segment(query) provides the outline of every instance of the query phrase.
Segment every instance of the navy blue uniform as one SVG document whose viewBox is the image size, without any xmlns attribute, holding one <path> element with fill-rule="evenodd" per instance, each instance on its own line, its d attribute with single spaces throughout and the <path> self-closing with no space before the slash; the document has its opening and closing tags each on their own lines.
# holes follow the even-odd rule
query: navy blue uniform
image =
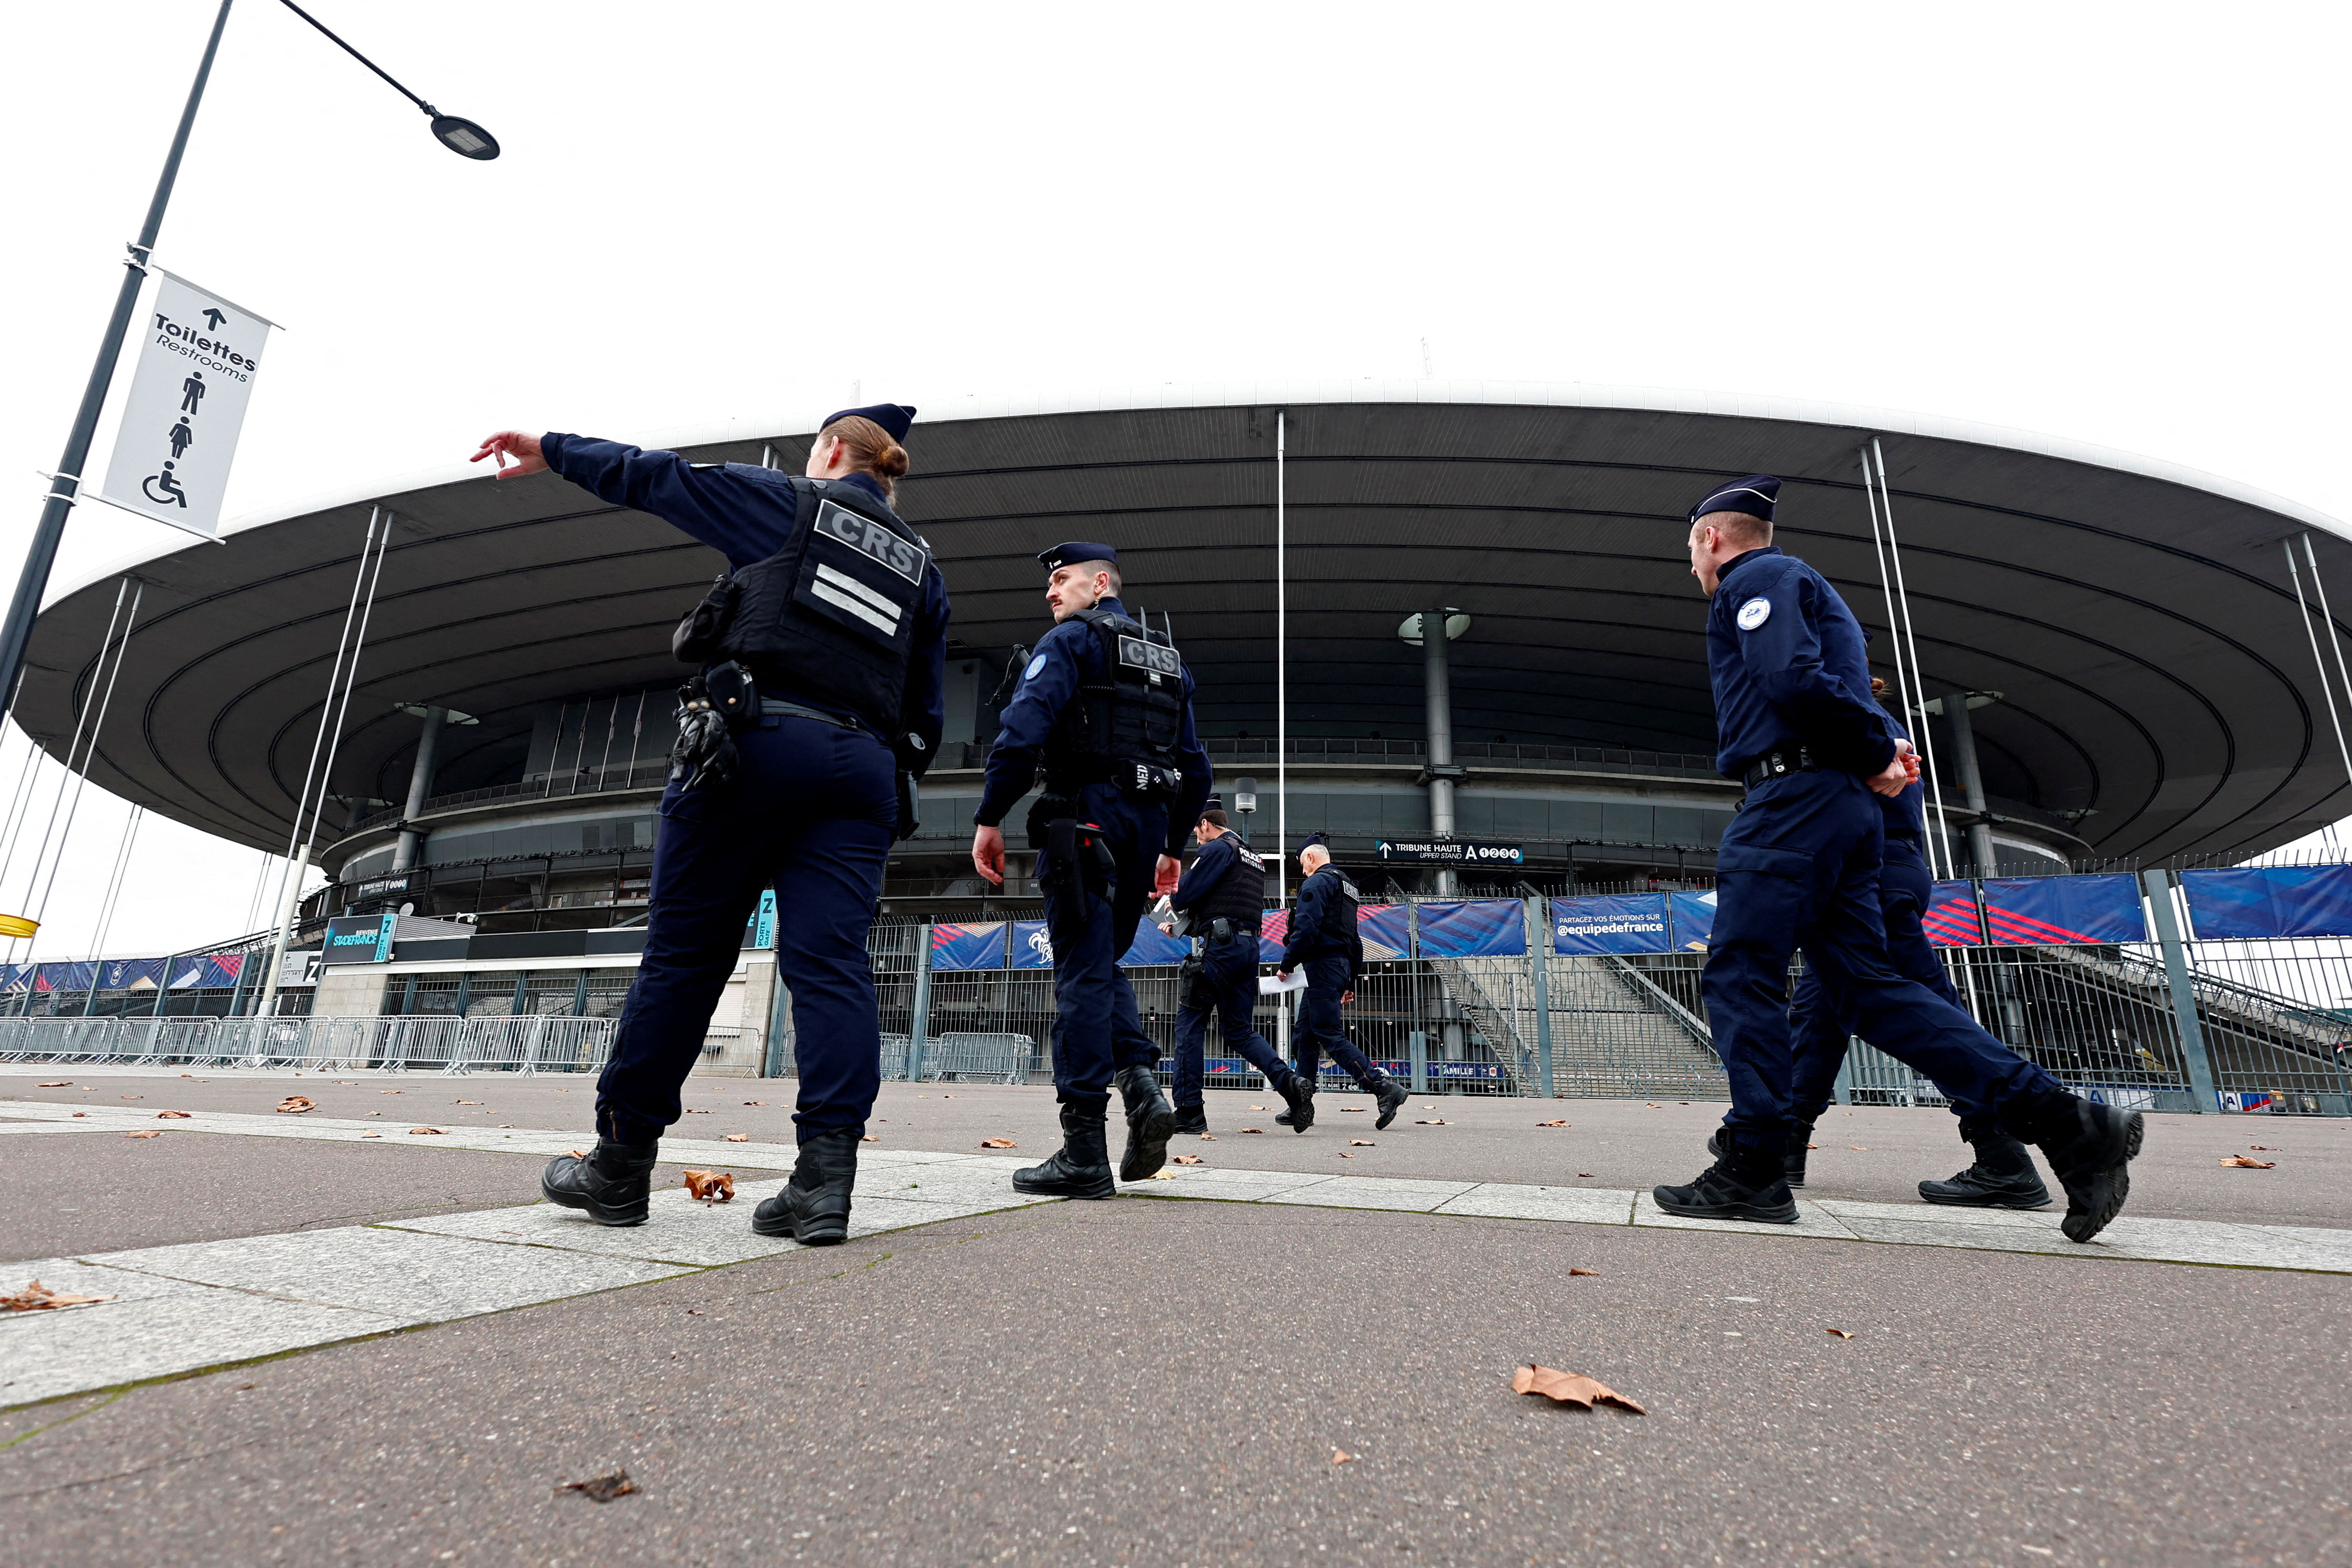
<svg viewBox="0 0 2352 1568">
<path fill-rule="evenodd" d="M 1111 851 L 1114 864 L 1108 890 L 1097 886 L 1089 868 L 1057 868 L 1041 850 L 1035 874 L 1044 890 L 1056 996 L 1055 1069 L 1058 1099 L 1083 1107 L 1105 1104 L 1114 1070 L 1157 1064 L 1159 1051 L 1141 1028 L 1132 991 L 1118 965 L 1151 897 L 1160 856 L 1180 854 L 1212 786 L 1213 768 L 1195 731 L 1191 705 L 1193 679 L 1188 667 L 1182 676 L 1184 709 L 1175 752 L 1183 783 L 1174 802 L 1149 801 L 1108 782 L 1085 782 L 1063 792 L 1075 803 L 1078 821 L 1093 826 Z M 984 793 L 973 821 L 995 827 L 1029 790 L 1082 681 L 1107 679 L 1099 637 L 1076 618 L 1060 622 L 1040 640 L 1003 716 L 987 763 Z M 1118 599 L 1106 595 L 1097 607 L 1125 616 Z"/>
<path fill-rule="evenodd" d="M 1822 1007 L 1963 1101 L 1995 1110 L 2010 1100 L 2058 1090 L 2049 1075 L 2000 1046 L 1945 994 L 1895 972 L 1889 960 L 1879 888 L 1884 847 L 1883 811 L 1863 779 L 1882 770 L 1895 754 L 1894 725 L 1870 697 L 1862 629 L 1833 588 L 1805 564 L 1766 546 L 1727 563 L 1708 610 L 1709 668 L 1722 735 L 1718 767 L 1735 778 L 1768 753 L 1780 752 L 1790 771 L 1754 783 L 1717 850 L 1718 901 L 1702 987 L 1717 1051 L 1726 1066 L 1734 1103 L 1724 1128 L 1730 1144 L 1758 1156 L 1780 1154 L 1791 1106 L 1792 1069 L 1788 988 L 1789 962 L 1801 945 L 1822 986 Z"/>
<path fill-rule="evenodd" d="M 1307 980 L 1298 1026 L 1293 1033 L 1293 1054 L 1297 1070 L 1311 1084 L 1318 1083 L 1322 1054 L 1327 1053 L 1361 1087 L 1370 1091 L 1378 1074 L 1345 1035 L 1341 997 L 1353 987 L 1363 964 L 1360 935 L 1351 928 L 1341 937 L 1324 929 L 1344 879 L 1337 866 L 1328 863 L 1301 881 L 1280 966 L 1285 973 L 1303 969 Z"/>
<path fill-rule="evenodd" d="M 1217 1015 L 1226 1053 L 1247 1060 L 1273 1083 L 1285 1072 L 1279 1058 L 1254 1026 L 1259 971 L 1258 924 L 1236 922 L 1232 935 L 1220 942 L 1196 920 L 1193 929 L 1200 939 L 1201 973 L 1192 1006 L 1180 1007 L 1177 1023 L 1172 1099 L 1181 1110 L 1202 1105 L 1206 1026 L 1212 1010 Z M 1228 831 L 1204 844 L 1171 900 L 1172 910 L 1185 911 L 1205 900 L 1233 869 L 1243 847 L 1237 837 Z"/>
<path fill-rule="evenodd" d="M 599 1081 L 598 1126 L 603 1137 L 625 1144 L 649 1143 L 681 1115 L 678 1090 L 698 1055 L 715 1006 L 740 957 L 742 932 L 767 888 L 775 889 L 778 978 L 790 988 L 800 1078 L 795 1121 L 802 1142 L 828 1132 L 863 1131 L 878 1085 L 879 1016 L 866 945 L 898 816 L 896 770 L 920 771 L 936 751 L 941 729 L 949 598 L 936 568 L 929 572 L 916 624 L 906 714 L 920 746 L 901 756 L 827 694 L 820 673 L 801 685 L 762 684 L 766 696 L 842 716 L 849 725 L 795 716 L 771 717 L 735 735 L 740 763 L 733 782 L 687 792 L 674 780 L 664 792 L 652 874 L 646 947 L 618 1024 L 613 1055 Z M 747 465 L 694 466 L 675 454 L 551 432 L 541 442 L 551 468 L 609 501 L 654 515 L 722 552 L 737 569 L 774 555 L 791 540 L 799 501 L 782 474 Z M 879 485 L 859 473 L 844 479 L 881 499 Z"/>
</svg>

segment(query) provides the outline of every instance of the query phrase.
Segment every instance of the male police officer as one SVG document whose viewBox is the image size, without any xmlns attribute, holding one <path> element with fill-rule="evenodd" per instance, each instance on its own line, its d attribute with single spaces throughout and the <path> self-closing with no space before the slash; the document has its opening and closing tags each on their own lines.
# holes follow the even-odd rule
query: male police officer
<svg viewBox="0 0 2352 1568">
<path fill-rule="evenodd" d="M 654 515 L 722 552 L 732 569 L 677 629 L 672 649 L 702 671 L 681 692 L 681 738 L 661 805 L 646 946 L 598 1089 L 596 1149 L 585 1157 L 560 1156 L 542 1173 L 542 1194 L 608 1226 L 643 1224 L 660 1133 L 681 1115 L 678 1089 L 695 1061 L 763 888 L 776 889 L 779 978 L 791 986 L 798 1046 L 797 1163 L 785 1191 L 757 1206 L 753 1229 L 819 1246 L 845 1240 L 859 1141 L 878 1087 L 878 1016 L 866 942 L 892 840 L 913 832 L 912 780 L 926 770 L 940 738 L 948 595 L 928 548 L 889 505 L 913 409 L 885 404 L 829 416 L 811 450 L 804 479 L 744 464 L 691 464 L 677 455 L 570 435 L 494 434 L 476 457 L 497 457 L 503 478 L 551 469 L 611 503 Z"/>
<path fill-rule="evenodd" d="M 1883 817 L 1885 851 L 1878 886 L 1888 957 L 1895 971 L 1923 984 L 1957 1008 L 1961 1005 L 1922 922 L 1932 894 L 1934 881 L 1923 856 L 1925 783 L 1915 782 L 1895 796 L 1876 795 Z M 1814 1124 L 1829 1105 L 1852 1030 L 1827 1005 L 1818 973 L 1809 967 L 1794 984 L 1790 1023 L 1794 1058 L 1790 1094 L 1790 1125 L 1783 1165 L 1791 1187 L 1805 1184 L 1806 1154 Z M 2046 1207 L 2052 1200 L 2023 1142 L 2000 1130 L 1996 1116 L 1946 1089 L 1960 1121 L 1960 1134 L 1976 1151 L 1973 1165 L 1948 1181 L 1922 1181 L 1918 1192 L 1929 1203 L 2030 1210 Z M 1887 683 L 1873 677 L 1872 696 L 1883 700 Z M 1898 725 L 1892 732 L 1907 738 Z"/>
<path fill-rule="evenodd" d="M 1176 889 L 1180 852 L 1210 790 L 1213 769 L 1193 729 L 1192 676 L 1165 634 L 1149 632 L 1123 611 L 1116 552 L 1107 544 L 1072 541 L 1040 553 L 1049 575 L 1046 600 L 1058 623 L 1037 644 L 991 748 L 971 855 L 976 868 L 992 883 L 1003 879 L 1003 819 L 1045 768 L 1045 789 L 1027 817 L 1055 965 L 1055 1076 L 1064 1147 L 1045 1163 L 1015 1172 L 1014 1187 L 1024 1193 L 1104 1199 L 1114 1193 L 1105 1136 L 1108 1092 L 1115 1077 L 1129 1126 L 1119 1177 L 1138 1181 L 1159 1171 L 1177 1119 L 1153 1072 L 1159 1052 L 1140 1028 L 1134 994 L 1118 965 L 1151 897 Z"/>
<path fill-rule="evenodd" d="M 1889 966 L 1878 896 L 1884 820 L 1870 795 L 1897 795 L 1916 778 L 1916 762 L 1869 696 L 1863 629 L 1825 578 L 1770 545 L 1778 479 L 1754 474 L 1710 492 L 1690 511 L 1691 571 L 1712 598 L 1706 634 L 1720 736 L 1718 767 L 1749 790 L 1717 852 L 1717 908 L 1702 985 L 1716 1048 L 1727 1068 L 1734 1105 L 1718 1134 L 1718 1161 L 1688 1185 L 1656 1187 L 1654 1200 L 1669 1214 L 1793 1223 L 1798 1215 L 1782 1172 L 1792 1077 L 1786 971 L 1797 946 L 1821 973 L 1825 1004 L 1873 1043 L 1992 1115 L 2011 1133 L 2042 1147 L 2069 1194 L 2064 1234 L 2085 1242 L 2120 1211 L 2143 1132 L 2141 1117 L 2074 1098 L 2042 1069 L 2007 1051 L 1959 1008 Z"/>
<path fill-rule="evenodd" d="M 1301 881 L 1280 965 L 1282 977 L 1303 967 L 1307 980 L 1299 1027 L 1294 1031 L 1295 1079 L 1279 1086 L 1291 1109 L 1276 1119 L 1302 1134 L 1315 1121 L 1312 1102 L 1324 1050 L 1379 1104 L 1376 1129 L 1385 1129 L 1408 1100 L 1408 1091 L 1394 1078 L 1374 1068 L 1345 1037 L 1341 1010 L 1362 971 L 1363 949 L 1358 924 L 1358 889 L 1331 861 L 1329 851 L 1318 833 L 1299 850 Z"/>
<path fill-rule="evenodd" d="M 1179 1131 L 1207 1131 L 1203 1101 L 1203 1046 L 1208 1013 L 1217 1013 L 1227 1053 L 1247 1059 L 1290 1104 L 1308 1103 L 1309 1093 L 1291 1087 L 1297 1079 L 1254 1026 L 1253 1014 L 1258 1001 L 1259 931 L 1265 880 L 1265 860 L 1244 847 L 1221 807 L 1203 811 L 1193 831 L 1202 847 L 1171 899 L 1171 909 L 1189 917 L 1188 931 L 1202 943 L 1192 1015 L 1180 1014 L 1174 1084 Z"/>
</svg>

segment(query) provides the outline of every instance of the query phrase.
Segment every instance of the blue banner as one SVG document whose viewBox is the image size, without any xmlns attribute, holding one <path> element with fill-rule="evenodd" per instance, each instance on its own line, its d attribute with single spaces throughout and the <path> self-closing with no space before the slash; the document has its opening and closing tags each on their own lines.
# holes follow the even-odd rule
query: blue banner
<svg viewBox="0 0 2352 1568">
<path fill-rule="evenodd" d="M 1011 960 L 1009 967 L 1018 970 L 1041 970 L 1053 968 L 1052 945 L 1044 921 L 1019 921 L 1012 922 Z"/>
<path fill-rule="evenodd" d="M 1146 918 L 1139 921 L 1133 942 L 1118 962 L 1121 966 L 1171 965 L 1181 963 L 1192 952 L 1190 939 L 1171 937 Z"/>
<path fill-rule="evenodd" d="M 1672 921 L 1672 946 L 1678 951 L 1706 951 L 1709 945 L 1717 899 L 1715 891 L 1691 892 L 1676 891 L 1669 896 Z"/>
<path fill-rule="evenodd" d="M 1411 954 L 1411 930 L 1407 907 L 1389 904 L 1360 904 L 1358 914 L 1359 931 L 1367 962 L 1384 962 L 1408 958 Z"/>
<path fill-rule="evenodd" d="M 1923 912 L 1922 923 L 1930 942 L 1937 946 L 1983 946 L 1982 912 L 1972 883 L 1966 880 L 1935 881 L 1927 910 Z"/>
<path fill-rule="evenodd" d="M 1616 953 L 1663 952 L 1670 950 L 1667 896 L 1662 893 L 1554 899 L 1550 905 L 1555 952 L 1562 953 Z"/>
<path fill-rule="evenodd" d="M 2184 872 L 2181 877 L 2196 938 L 2205 940 L 2251 940 L 2352 935 L 2352 866 L 2259 868 Z"/>
<path fill-rule="evenodd" d="M 1006 922 L 1003 921 L 955 923 L 937 922 L 931 928 L 930 966 L 936 971 L 1000 970 L 1006 966 Z"/>
<path fill-rule="evenodd" d="M 1429 1079 L 1435 1080 L 1499 1081 L 1503 1076 L 1500 1064 L 1491 1063 L 1432 1060 L 1426 1064 Z M 1405 1070 L 1395 1070 L 1395 1076 L 1405 1077 Z M 1396 1064 L 1398 1069 L 1404 1069 L 1404 1064 Z"/>
<path fill-rule="evenodd" d="M 1421 904 L 1418 910 L 1420 950 L 1423 957 L 1522 956 L 1527 951 L 1524 904 L 1511 899 Z"/>
<path fill-rule="evenodd" d="M 2136 879 L 2126 874 L 2115 875 L 1991 879 L 1982 881 L 1985 922 L 1993 945 L 2022 945 L 2145 942 L 2147 934 Z"/>
</svg>

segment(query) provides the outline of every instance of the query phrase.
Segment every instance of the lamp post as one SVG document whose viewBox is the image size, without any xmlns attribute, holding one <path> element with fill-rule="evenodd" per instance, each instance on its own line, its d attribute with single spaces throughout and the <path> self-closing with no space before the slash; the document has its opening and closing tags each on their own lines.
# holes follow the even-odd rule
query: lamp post
<svg viewBox="0 0 2352 1568">
<path fill-rule="evenodd" d="M 47 495 L 4 624 L 0 622 L 0 689 L 7 694 L 1 714 L 12 710 L 31 625 L 40 606 L 67 519 L 80 489 L 81 474 L 127 334 L 199 105 L 216 56 L 233 0 L 222 0 L 138 239 L 129 244 L 124 279 Z M 430 119 L 433 136 L 453 151 L 472 159 L 488 161 L 499 155 L 496 139 L 473 121 L 439 113 L 289 0 L 280 2 L 417 104 Z"/>
<path fill-rule="evenodd" d="M 1257 808 L 1257 784 L 1255 777 L 1243 777 L 1236 780 L 1234 788 L 1234 802 L 1235 810 L 1239 812 L 1243 818 L 1241 836 L 1244 844 L 1249 842 L 1248 820 Z"/>
</svg>

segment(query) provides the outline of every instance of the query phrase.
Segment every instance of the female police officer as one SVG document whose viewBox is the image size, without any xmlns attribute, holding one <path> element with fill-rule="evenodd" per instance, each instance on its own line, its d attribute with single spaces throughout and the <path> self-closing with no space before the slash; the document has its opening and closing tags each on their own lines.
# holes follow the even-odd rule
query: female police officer
<svg viewBox="0 0 2352 1568">
<path fill-rule="evenodd" d="M 797 1163 L 786 1189 L 754 1211 L 754 1230 L 816 1245 L 845 1240 L 856 1150 L 878 1086 L 878 1014 L 866 945 L 892 838 L 912 832 L 911 781 L 926 769 L 940 736 L 948 596 L 927 546 L 891 510 L 913 408 L 882 405 L 833 414 L 815 438 L 803 479 L 742 464 L 692 465 L 678 456 L 570 435 L 493 434 L 475 457 L 497 457 L 503 479 L 551 469 L 613 503 L 653 514 L 725 554 L 732 570 L 680 627 L 674 647 L 705 669 L 685 690 L 681 742 L 661 805 L 646 947 L 598 1091 L 596 1150 L 551 1161 L 542 1177 L 543 1194 L 609 1226 L 643 1223 L 661 1131 L 682 1114 L 678 1096 L 764 888 L 776 889 L 778 978 L 790 986 L 798 1047 Z"/>
</svg>

